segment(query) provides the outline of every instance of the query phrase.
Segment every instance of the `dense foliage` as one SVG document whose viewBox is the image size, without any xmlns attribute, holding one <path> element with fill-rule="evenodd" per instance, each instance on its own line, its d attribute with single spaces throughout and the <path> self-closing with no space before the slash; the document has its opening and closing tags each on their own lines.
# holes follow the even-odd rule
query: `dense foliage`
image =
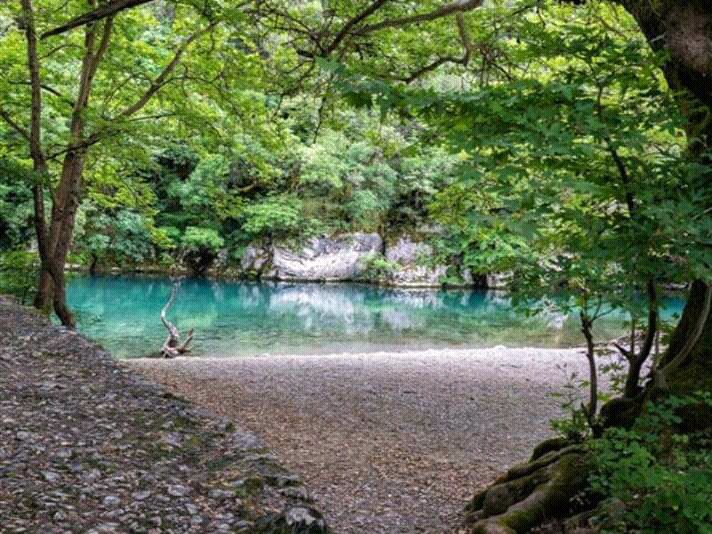
<svg viewBox="0 0 712 534">
<path fill-rule="evenodd" d="M 652 39 L 645 25 L 653 11 L 628 1 L 360 2 L 152 2 L 42 40 L 36 36 L 86 12 L 85 1 L 25 0 L 0 5 L 0 242 L 4 289 L 27 297 L 27 276 L 37 268 L 30 251 L 36 241 L 41 261 L 40 295 L 53 286 L 55 311 L 70 326 L 71 314 L 62 308 L 65 261 L 90 268 L 183 267 L 202 275 L 217 263 L 237 265 L 249 244 L 297 243 L 315 235 L 362 231 L 429 239 L 440 261 L 477 274 L 507 273 L 511 288 L 523 303 L 564 288 L 571 297 L 546 304 L 579 313 L 590 366 L 588 401 L 575 413 L 597 439 L 602 465 L 597 489 L 636 506 L 629 520 L 640 528 L 693 529 L 710 519 L 699 510 L 698 492 L 710 473 L 696 469 L 710 458 L 673 449 L 671 462 L 653 463 L 656 452 L 646 430 L 603 432 L 609 423 L 599 412 L 598 358 L 593 323 L 615 308 L 630 313 L 631 337 L 617 348 L 626 365 L 621 392 L 626 401 L 643 403 L 648 384 L 662 385 L 691 355 L 699 360 L 709 322 L 712 229 L 709 142 L 710 88 L 693 86 L 690 66 Z M 660 341 L 659 294 L 663 286 L 694 282 L 701 291 L 698 325 L 688 316 L 677 356 L 654 358 L 652 347 Z M 367 270 L 378 278 L 398 267 L 377 254 L 368 260 Z M 673 514 L 653 516 L 645 511 L 682 498 L 697 495 Z M 660 1 L 657 12 L 672 13 L 669 2 Z M 617 451 L 633 454 L 631 467 Z M 617 478 L 629 467 L 630 481 Z"/>
<path fill-rule="evenodd" d="M 708 394 L 686 397 L 672 397 L 651 407 L 631 429 L 616 428 L 608 430 L 602 438 L 591 442 L 597 464 L 592 479 L 592 490 L 623 504 L 615 513 L 601 519 L 607 532 L 673 532 L 702 534 L 712 532 L 712 451 L 709 433 L 688 433 L 678 427 L 683 422 L 679 414 L 680 409 L 694 410 L 701 403 L 712 404 L 712 397 Z M 609 502 L 609 512 L 615 508 Z"/>
</svg>

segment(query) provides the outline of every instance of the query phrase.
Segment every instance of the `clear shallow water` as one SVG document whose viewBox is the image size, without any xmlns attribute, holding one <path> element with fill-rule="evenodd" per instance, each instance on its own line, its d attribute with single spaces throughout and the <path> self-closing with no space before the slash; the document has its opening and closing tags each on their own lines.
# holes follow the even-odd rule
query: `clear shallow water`
<svg viewBox="0 0 712 534">
<path fill-rule="evenodd" d="M 393 289 L 354 284 L 319 284 L 255 283 L 190 279 L 184 281 L 169 316 L 181 330 L 195 329 L 194 355 L 227 356 L 312 353 L 396 351 L 435 348 L 473 348 L 503 345 L 514 347 L 569 347 L 582 345 L 578 319 L 551 312 L 528 318 L 514 309 L 506 293 L 491 291 Z M 102 344 L 116 356 L 124 358 L 144 356 L 159 351 L 166 334 L 158 316 L 171 291 L 171 281 L 160 277 L 74 277 L 69 284 L 68 301 L 77 314 L 79 331 Z M 601 321 L 596 333 L 602 340 L 625 334 L 624 317 L 611 315 Z M 665 301 L 664 318 L 681 312 L 683 298 L 668 297 Z"/>
</svg>

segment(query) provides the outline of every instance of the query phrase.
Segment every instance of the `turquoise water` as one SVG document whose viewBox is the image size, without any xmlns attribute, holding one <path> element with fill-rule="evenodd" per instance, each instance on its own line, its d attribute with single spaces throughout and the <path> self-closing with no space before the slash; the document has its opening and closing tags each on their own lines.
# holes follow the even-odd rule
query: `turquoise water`
<svg viewBox="0 0 712 534">
<path fill-rule="evenodd" d="M 182 282 L 176 303 L 168 315 L 181 330 L 195 329 L 194 355 L 230 356 L 276 354 L 396 351 L 435 348 L 465 348 L 497 346 L 569 347 L 583 344 L 577 318 L 549 312 L 533 317 L 526 317 L 514 309 L 506 293 L 490 291 L 440 290 L 403 290 L 353 284 L 320 284 L 256 283 L 189 279 Z M 155 277 L 74 277 L 69 284 L 69 303 L 77 314 L 79 331 L 102 344 L 115 355 L 122 358 L 138 357 L 157 352 L 165 339 L 165 331 L 158 316 L 170 293 L 171 283 L 167 278 Z M 597 334 L 603 340 L 625 333 L 624 316 L 609 316 L 599 324 Z M 681 311 L 682 298 L 670 297 L 665 300 L 665 317 Z"/>
</svg>

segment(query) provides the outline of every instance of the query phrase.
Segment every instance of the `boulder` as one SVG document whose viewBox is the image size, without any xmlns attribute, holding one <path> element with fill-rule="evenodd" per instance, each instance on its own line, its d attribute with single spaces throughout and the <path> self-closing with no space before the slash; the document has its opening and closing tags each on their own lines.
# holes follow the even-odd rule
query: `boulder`
<svg viewBox="0 0 712 534">
<path fill-rule="evenodd" d="M 366 259 L 374 254 L 380 253 L 383 247 L 383 240 L 378 234 L 355 233 L 336 237 L 324 237 L 314 238 L 298 250 L 292 250 L 286 247 L 276 246 L 272 249 L 272 259 L 271 268 L 265 276 L 274 279 L 288 281 L 346 281 L 359 279 L 366 267 Z"/>
<path fill-rule="evenodd" d="M 286 510 L 279 514 L 275 513 L 260 518 L 254 526 L 252 532 L 262 534 L 326 534 L 330 531 L 322 515 L 316 510 L 310 507 L 302 506 L 296 506 Z"/>
<path fill-rule="evenodd" d="M 272 252 L 270 248 L 258 245 L 249 245 L 245 250 L 242 256 L 240 266 L 242 272 L 247 275 L 258 275 L 262 274 L 265 268 L 270 265 L 271 262 Z"/>
<path fill-rule="evenodd" d="M 507 289 L 511 281 L 512 273 L 492 273 L 486 275 L 486 287 L 489 289 Z"/>
</svg>

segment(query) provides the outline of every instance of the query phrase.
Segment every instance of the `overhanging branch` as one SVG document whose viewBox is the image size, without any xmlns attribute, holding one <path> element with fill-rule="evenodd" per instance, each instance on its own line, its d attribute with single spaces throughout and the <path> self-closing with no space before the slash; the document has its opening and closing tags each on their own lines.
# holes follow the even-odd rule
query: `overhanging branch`
<svg viewBox="0 0 712 534">
<path fill-rule="evenodd" d="M 430 12 L 392 19 L 387 19 L 380 22 L 364 26 L 352 32 L 357 35 L 363 35 L 384 29 L 432 21 L 441 18 L 460 13 L 474 10 L 482 5 L 483 0 L 459 0 L 446 4 Z"/>
<path fill-rule="evenodd" d="M 95 22 L 114 15 L 121 11 L 142 5 L 150 2 L 154 0 L 114 0 L 94 10 L 77 17 L 60 26 L 43 33 L 41 37 L 43 39 L 52 36 L 61 34 L 78 27 Z"/>
</svg>

